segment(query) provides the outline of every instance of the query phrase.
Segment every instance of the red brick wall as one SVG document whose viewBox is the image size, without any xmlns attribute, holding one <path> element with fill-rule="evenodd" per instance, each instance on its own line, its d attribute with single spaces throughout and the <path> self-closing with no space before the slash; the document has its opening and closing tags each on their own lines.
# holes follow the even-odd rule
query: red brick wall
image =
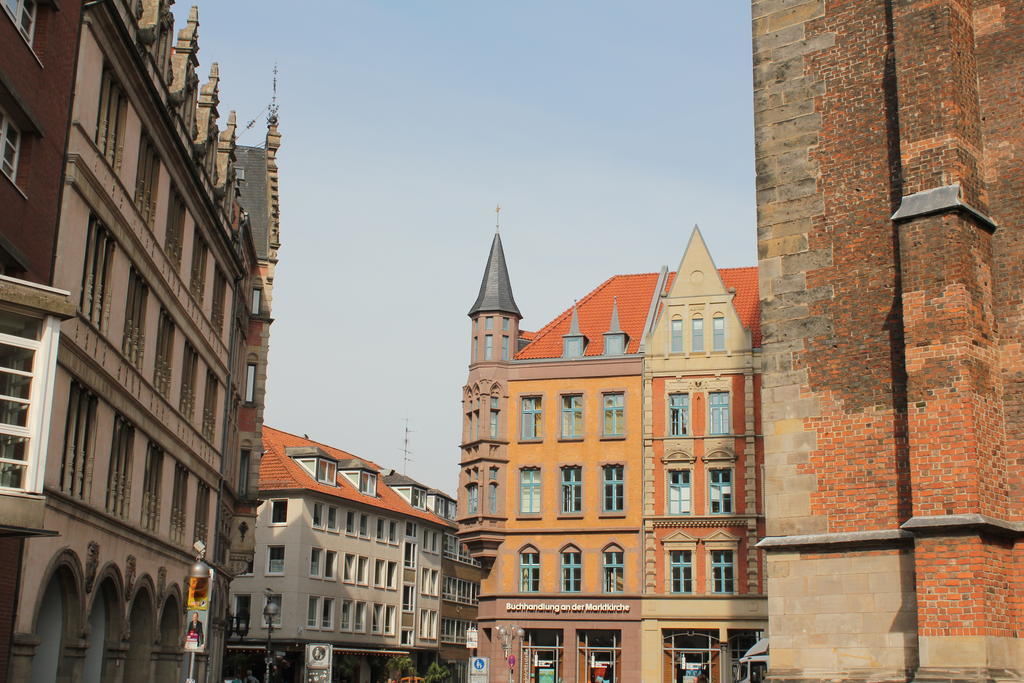
<svg viewBox="0 0 1024 683">
<path fill-rule="evenodd" d="M 18 592 L 17 588 L 20 577 L 19 571 L 23 542 L 21 538 L 0 538 L 0 683 L 5 683 L 8 679 L 8 665 L 10 658 L 14 621 L 18 605 Z"/>
</svg>

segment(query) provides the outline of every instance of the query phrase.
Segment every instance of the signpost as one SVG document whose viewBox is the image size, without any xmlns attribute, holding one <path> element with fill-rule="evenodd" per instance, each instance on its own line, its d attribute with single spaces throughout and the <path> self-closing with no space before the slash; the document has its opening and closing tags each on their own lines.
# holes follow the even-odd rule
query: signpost
<svg viewBox="0 0 1024 683">
<path fill-rule="evenodd" d="M 469 662 L 469 683 L 489 683 L 489 658 L 483 657 L 470 657 Z"/>
<path fill-rule="evenodd" d="M 475 627 L 471 627 L 466 630 L 466 647 L 470 649 L 474 649 L 478 648 L 478 631 Z"/>
<path fill-rule="evenodd" d="M 306 683 L 328 683 L 332 678 L 333 645 L 326 643 L 311 643 L 306 645 Z"/>
</svg>

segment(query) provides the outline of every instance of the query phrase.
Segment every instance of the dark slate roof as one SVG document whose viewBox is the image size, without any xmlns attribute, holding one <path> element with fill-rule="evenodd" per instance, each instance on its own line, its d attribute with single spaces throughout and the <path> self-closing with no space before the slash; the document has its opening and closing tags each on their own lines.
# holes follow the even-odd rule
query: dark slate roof
<svg viewBox="0 0 1024 683">
<path fill-rule="evenodd" d="M 415 480 L 405 475 L 392 470 L 384 476 L 385 483 L 390 486 L 415 486 L 421 488 L 427 488 Z"/>
<path fill-rule="evenodd" d="M 235 146 L 236 168 L 244 171 L 245 179 L 238 181 L 240 195 L 239 202 L 243 209 L 248 213 L 257 257 L 264 260 L 268 258 L 269 246 L 268 232 L 269 210 L 267 191 L 267 174 L 266 149 L 259 147 Z"/>
<path fill-rule="evenodd" d="M 495 233 L 492 243 L 489 256 L 477 299 L 468 313 L 471 316 L 480 312 L 499 312 L 513 314 L 521 318 L 521 314 L 514 300 L 499 233 Z"/>
</svg>

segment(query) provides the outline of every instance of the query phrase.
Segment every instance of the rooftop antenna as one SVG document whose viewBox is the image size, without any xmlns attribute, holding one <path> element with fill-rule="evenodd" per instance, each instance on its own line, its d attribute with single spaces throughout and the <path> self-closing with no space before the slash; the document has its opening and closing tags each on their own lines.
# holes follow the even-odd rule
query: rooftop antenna
<svg viewBox="0 0 1024 683">
<path fill-rule="evenodd" d="M 500 214 L 501 208 L 499 203 L 495 208 L 496 216 L 496 233 L 500 231 Z"/>
<path fill-rule="evenodd" d="M 277 120 L 278 106 L 276 100 L 276 94 L 278 67 L 276 61 L 273 70 L 272 93 L 272 101 L 267 105 L 252 119 L 248 121 L 242 132 L 236 136 L 236 141 L 241 138 L 244 134 L 250 130 L 265 112 L 268 112 L 268 123 L 276 124 Z"/>
<path fill-rule="evenodd" d="M 403 446 L 400 450 L 403 454 L 403 474 L 407 474 L 407 468 L 409 461 L 414 460 L 410 457 L 411 453 L 409 446 L 409 435 L 413 432 L 409 428 L 409 419 L 405 417 L 404 439 Z"/>
</svg>

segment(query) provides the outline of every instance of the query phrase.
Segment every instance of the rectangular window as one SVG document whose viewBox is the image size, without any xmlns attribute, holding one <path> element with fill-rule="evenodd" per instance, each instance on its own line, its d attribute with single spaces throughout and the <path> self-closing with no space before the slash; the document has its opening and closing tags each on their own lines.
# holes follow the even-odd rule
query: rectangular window
<svg viewBox="0 0 1024 683">
<path fill-rule="evenodd" d="M 561 592 L 581 592 L 582 570 L 582 561 L 581 552 L 573 550 L 561 552 Z"/>
<path fill-rule="evenodd" d="M 668 515 L 679 515 L 690 514 L 692 510 L 691 477 L 689 470 L 673 470 L 668 472 Z"/>
<path fill-rule="evenodd" d="M 208 371 L 204 395 L 202 429 L 202 433 L 208 440 L 213 441 L 215 437 L 215 433 L 219 388 L 219 383 L 217 377 L 212 371 Z"/>
<path fill-rule="evenodd" d="M 603 508 L 604 512 L 622 512 L 624 509 L 624 466 L 620 465 L 608 465 L 603 467 Z"/>
<path fill-rule="evenodd" d="M 157 190 L 159 182 L 160 162 L 160 156 L 147 135 L 143 133 L 140 138 L 139 151 L 134 198 L 134 202 L 144 223 L 148 226 L 152 226 L 157 202 Z"/>
<path fill-rule="evenodd" d="M 509 336 L 503 334 L 502 339 L 502 360 L 506 360 L 506 361 L 510 359 L 510 349 Z"/>
<path fill-rule="evenodd" d="M 271 503 L 271 524 L 287 524 L 287 518 L 288 500 L 273 500 Z"/>
<path fill-rule="evenodd" d="M 200 541 L 206 544 L 208 540 L 208 525 L 210 502 L 210 487 L 201 481 L 197 483 L 193 539 L 193 543 Z"/>
<path fill-rule="evenodd" d="M 490 397 L 490 438 L 497 439 L 499 434 L 499 399 L 496 397 Z"/>
<path fill-rule="evenodd" d="M 576 336 L 563 338 L 563 356 L 567 358 L 573 358 L 582 357 L 584 352 L 584 341 L 582 337 Z"/>
<path fill-rule="evenodd" d="M 376 525 L 376 534 L 375 538 L 380 541 L 386 540 L 386 524 L 387 520 L 378 517 Z"/>
<path fill-rule="evenodd" d="M 334 599 L 324 597 L 322 601 L 320 628 L 327 630 L 333 629 L 333 611 Z"/>
<path fill-rule="evenodd" d="M 732 497 L 732 469 L 711 469 L 708 471 L 709 477 L 709 510 L 711 514 L 728 514 L 733 512 Z"/>
<path fill-rule="evenodd" d="M 95 138 L 98 149 L 114 169 L 120 169 L 123 141 L 125 117 L 127 106 L 127 97 L 116 80 L 111 70 L 105 69 L 102 75 L 98 110 L 97 127 Z"/>
<path fill-rule="evenodd" d="M 487 334 L 484 338 L 484 360 L 492 360 L 493 356 L 493 335 Z"/>
<path fill-rule="evenodd" d="M 346 511 L 346 533 L 351 535 L 355 535 L 355 513 L 352 511 Z"/>
<path fill-rule="evenodd" d="M 369 518 L 367 514 L 360 514 L 359 521 L 359 536 L 363 538 L 369 538 Z"/>
<path fill-rule="evenodd" d="M 146 311 L 149 291 L 148 285 L 133 265 L 130 269 L 125 310 L 125 319 L 122 342 L 122 351 L 129 362 L 137 368 L 141 367 L 143 359 L 145 340 Z"/>
<path fill-rule="evenodd" d="M 225 277 L 220 269 L 215 266 L 211 306 L 211 323 L 219 336 L 223 328 L 227 282 Z"/>
<path fill-rule="evenodd" d="M 671 320 L 670 325 L 670 353 L 683 353 L 683 323 L 682 319 L 676 318 Z"/>
<path fill-rule="evenodd" d="M 382 633 L 383 627 L 383 604 L 375 603 L 372 608 L 371 631 L 374 633 Z"/>
<path fill-rule="evenodd" d="M 205 291 L 208 252 L 208 248 L 197 226 L 193 234 L 192 257 L 191 264 L 189 289 L 196 300 L 202 303 Z"/>
<path fill-rule="evenodd" d="M 339 629 L 345 631 L 351 630 L 352 624 L 351 620 L 352 616 L 352 600 L 344 600 L 341 604 L 341 609 L 339 621 Z"/>
<path fill-rule="evenodd" d="M 539 439 L 542 435 L 542 406 L 541 397 L 524 397 L 521 402 L 522 408 L 521 421 L 521 437 L 524 439 Z"/>
<path fill-rule="evenodd" d="M 403 612 L 410 613 L 414 611 L 415 607 L 415 594 L 416 596 L 415 586 L 411 584 L 404 584 L 402 592 L 403 599 L 402 600 L 402 608 Z"/>
<path fill-rule="evenodd" d="M 379 587 L 385 587 L 386 577 L 386 561 L 382 559 L 376 559 L 374 569 L 374 586 Z"/>
<path fill-rule="evenodd" d="M 582 438 L 584 429 L 583 420 L 583 399 L 582 395 L 568 395 L 562 397 L 562 409 L 561 434 L 562 438 Z"/>
<path fill-rule="evenodd" d="M 496 515 L 498 507 L 498 483 L 490 483 L 488 486 L 488 510 L 490 515 Z"/>
<path fill-rule="evenodd" d="M 318 502 L 313 504 L 312 509 L 312 524 L 313 528 L 320 529 L 324 528 L 324 504 Z"/>
<path fill-rule="evenodd" d="M 689 420 L 689 394 L 669 394 L 669 436 L 684 436 L 688 434 L 689 430 L 688 426 Z"/>
<path fill-rule="evenodd" d="M 477 484 L 470 484 L 466 487 L 467 493 L 467 514 L 472 515 L 477 515 L 479 510 L 478 508 L 479 502 L 478 498 L 479 494 L 479 489 Z"/>
<path fill-rule="evenodd" d="M 141 523 L 144 528 L 150 531 L 156 531 L 159 526 L 163 461 L 164 451 L 154 442 L 150 441 L 148 444 L 146 461 L 144 473 Z"/>
<path fill-rule="evenodd" d="M 493 330 L 493 317 L 489 316 L 485 318 L 485 329 L 488 330 Z"/>
<path fill-rule="evenodd" d="M 723 316 L 717 316 L 713 318 L 712 334 L 713 332 L 712 345 L 712 350 L 717 351 L 725 351 L 725 320 Z"/>
<path fill-rule="evenodd" d="M 670 589 L 672 593 L 692 593 L 692 551 L 686 550 L 672 550 L 670 553 Z"/>
<path fill-rule="evenodd" d="M 185 498 L 188 494 L 188 468 L 180 463 L 174 463 L 174 482 L 171 492 L 171 540 L 175 543 L 181 543 L 185 532 Z"/>
<path fill-rule="evenodd" d="M 603 394 L 603 436 L 623 436 L 625 427 L 624 418 L 624 394 L 620 393 Z"/>
<path fill-rule="evenodd" d="M 319 578 L 322 574 L 322 560 L 323 552 L 321 548 L 314 548 L 316 547 L 310 549 L 310 556 L 309 573 L 310 577 Z"/>
<path fill-rule="evenodd" d="M 616 593 L 623 592 L 624 588 L 624 552 L 620 550 L 608 550 L 603 553 L 604 559 L 604 592 L 609 593 Z"/>
<path fill-rule="evenodd" d="M 388 635 L 394 635 L 395 631 L 396 611 L 396 607 L 393 605 L 387 605 L 385 608 L 384 633 Z"/>
<path fill-rule="evenodd" d="M 251 290 L 250 313 L 253 316 L 259 316 L 261 312 L 262 292 L 262 288 L 254 288 Z"/>
<path fill-rule="evenodd" d="M 393 590 L 397 588 L 397 576 L 398 563 L 394 561 L 388 561 L 386 569 L 386 587 Z"/>
<path fill-rule="evenodd" d="M 171 261 L 174 265 L 176 270 L 180 267 L 186 210 L 183 200 L 172 184 L 169 197 L 167 220 L 164 244 L 165 251 Z"/>
<path fill-rule="evenodd" d="M 734 553 L 730 550 L 711 550 L 712 568 L 712 593 L 719 593 L 730 594 L 735 592 L 734 567 L 733 557 Z"/>
<path fill-rule="evenodd" d="M 377 482 L 376 473 L 365 472 L 360 472 L 360 492 L 366 495 L 372 496 L 376 496 L 376 484 Z"/>
<path fill-rule="evenodd" d="M 705 348 L 704 339 L 704 332 L 703 319 L 700 317 L 694 317 L 691 322 L 691 347 L 693 352 L 703 352 Z"/>
<path fill-rule="evenodd" d="M 315 629 L 318 627 L 320 606 L 320 598 L 316 596 L 308 596 L 307 622 L 306 627 Z"/>
<path fill-rule="evenodd" d="M 337 552 L 332 550 L 325 551 L 324 566 L 324 579 L 333 580 L 336 574 L 336 568 Z"/>
<path fill-rule="evenodd" d="M 563 467 L 561 471 L 561 513 L 578 513 L 582 511 L 582 468 L 578 466 L 572 466 L 570 467 Z"/>
<path fill-rule="evenodd" d="M 540 476 L 541 474 L 539 469 L 522 469 L 520 472 L 520 512 L 533 514 L 541 512 L 541 483 Z"/>
<path fill-rule="evenodd" d="M 338 508 L 330 505 L 327 510 L 327 529 L 330 531 L 338 531 Z"/>
<path fill-rule="evenodd" d="M 125 418 L 117 414 L 114 421 L 106 498 L 106 511 L 115 516 L 124 519 L 128 512 L 130 496 L 131 472 L 131 466 L 135 429 Z"/>
<path fill-rule="evenodd" d="M 241 449 L 239 459 L 238 486 L 239 496 L 242 498 L 248 498 L 249 494 L 249 474 L 251 457 L 251 453 L 250 449 Z"/>
<path fill-rule="evenodd" d="M 11 119 L 4 111 L 0 108 L 0 169 L 13 183 L 16 179 L 21 136 L 20 132 Z"/>
<path fill-rule="evenodd" d="M 604 350 L 604 355 L 608 356 L 617 355 L 621 355 L 625 353 L 625 335 L 620 333 L 611 334 L 607 333 L 604 336 L 605 349 Z"/>
<path fill-rule="evenodd" d="M 398 540 L 397 521 L 389 521 L 388 542 L 393 544 L 397 544 Z"/>
<path fill-rule="evenodd" d="M 510 327 L 510 319 L 507 317 L 502 317 L 502 330 L 507 331 L 509 331 Z"/>
<path fill-rule="evenodd" d="M 357 582 L 361 585 L 369 585 L 369 557 L 358 556 L 357 561 Z"/>
<path fill-rule="evenodd" d="M 159 318 L 156 342 L 156 356 L 154 368 L 154 386 L 158 393 L 166 397 L 169 396 L 170 384 L 172 372 L 173 352 L 175 332 L 175 325 L 167 309 L 161 308 Z"/>
<path fill-rule="evenodd" d="M 708 394 L 709 401 L 710 423 L 710 434 L 715 435 L 729 434 L 731 430 L 730 417 L 730 396 L 728 392 L 712 392 Z"/>
<path fill-rule="evenodd" d="M 414 643 L 414 634 L 413 630 L 409 629 L 403 629 L 401 632 L 401 646 L 407 646 L 412 647 Z"/>
<path fill-rule="evenodd" d="M 357 602 L 355 605 L 355 614 L 353 630 L 357 632 L 366 632 L 366 602 Z"/>
<path fill-rule="evenodd" d="M 285 546 L 268 546 L 267 574 L 283 574 L 285 569 Z"/>
<path fill-rule="evenodd" d="M 102 331 L 109 316 L 111 289 L 109 278 L 115 250 L 115 239 L 96 217 L 90 217 L 88 225 L 80 302 L 80 314 Z"/>
<path fill-rule="evenodd" d="M 90 489 L 94 451 L 97 398 L 81 384 L 73 380 L 70 386 L 68 406 L 65 428 L 63 455 L 61 465 L 61 491 L 73 497 L 85 500 Z M 5 410 L 4 422 L 24 427 L 28 425 L 27 419 L 28 403 L 18 403 Z"/>
<path fill-rule="evenodd" d="M 343 577 L 343 581 L 348 582 L 355 582 L 356 562 L 356 556 L 351 554 L 346 554 L 344 558 Z"/>
<path fill-rule="evenodd" d="M 410 569 L 415 569 L 417 565 L 417 545 L 418 544 L 406 541 L 404 545 L 404 567 Z"/>
<path fill-rule="evenodd" d="M 277 615 L 272 618 L 271 624 L 276 628 L 280 627 L 282 616 L 282 596 L 279 594 L 267 594 L 265 598 L 265 605 L 270 604 L 275 604 L 277 607 Z M 260 622 L 263 628 L 266 628 L 266 619 L 262 618 L 262 614 L 261 612 Z"/>
<path fill-rule="evenodd" d="M 193 418 L 197 387 L 197 376 L 199 361 L 198 353 L 189 341 L 185 341 L 182 362 L 181 386 L 179 400 L 179 410 L 190 422 Z"/>
</svg>

